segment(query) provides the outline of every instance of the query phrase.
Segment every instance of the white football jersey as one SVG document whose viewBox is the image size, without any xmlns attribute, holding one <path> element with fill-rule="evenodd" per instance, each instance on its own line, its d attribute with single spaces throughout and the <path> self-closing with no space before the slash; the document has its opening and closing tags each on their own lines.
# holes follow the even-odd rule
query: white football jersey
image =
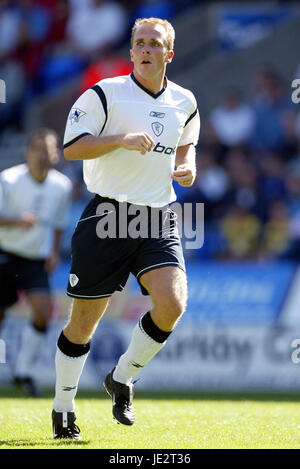
<svg viewBox="0 0 300 469">
<path fill-rule="evenodd" d="M 54 169 L 50 169 L 44 182 L 40 183 L 35 180 L 31 175 L 26 164 L 21 164 L 0 172 L 0 216 L 11 218 L 17 217 L 24 212 L 34 212 L 37 217 L 37 221 L 36 225 L 28 229 L 11 226 L 11 227 L 0 226 L 0 247 L 4 250 L 23 257 L 31 259 L 45 259 L 50 253 L 52 249 L 54 232 L 56 229 L 63 230 L 66 226 L 72 186 L 70 179 Z"/>
<path fill-rule="evenodd" d="M 200 127 L 200 121 L 195 98 L 191 92 L 168 80 L 165 88 L 155 95 L 137 81 L 133 74 L 102 80 L 80 96 L 69 113 L 64 138 L 64 149 L 83 136 L 89 134 L 95 136 L 107 136 L 137 132 L 147 132 L 153 139 L 155 143 L 153 150 L 143 155 L 139 152 L 120 148 L 97 158 L 89 160 L 83 160 L 83 176 L 88 190 L 102 196 L 141 205 L 156 206 L 164 206 L 175 200 L 176 196 L 173 188 L 171 176 L 175 166 L 176 147 L 188 144 L 197 145 Z"/>
</svg>

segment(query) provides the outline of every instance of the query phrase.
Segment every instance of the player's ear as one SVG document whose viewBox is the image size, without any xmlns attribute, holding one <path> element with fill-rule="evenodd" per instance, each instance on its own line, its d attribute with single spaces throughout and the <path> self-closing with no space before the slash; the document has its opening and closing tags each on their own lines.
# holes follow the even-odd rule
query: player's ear
<svg viewBox="0 0 300 469">
<path fill-rule="evenodd" d="M 130 59 L 132 63 L 133 61 L 133 56 L 132 49 L 130 49 Z"/>
<path fill-rule="evenodd" d="M 172 50 L 168 51 L 167 56 L 167 61 L 166 59 L 167 63 L 173 62 L 172 61 L 174 55 L 174 52 L 175 51 Z"/>
</svg>

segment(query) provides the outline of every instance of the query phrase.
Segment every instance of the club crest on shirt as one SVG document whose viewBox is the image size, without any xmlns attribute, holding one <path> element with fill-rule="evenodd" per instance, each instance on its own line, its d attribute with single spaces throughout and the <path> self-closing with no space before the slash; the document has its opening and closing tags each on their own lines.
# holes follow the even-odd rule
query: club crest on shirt
<svg viewBox="0 0 300 469">
<path fill-rule="evenodd" d="M 84 115 L 87 113 L 83 111 L 78 108 L 72 108 L 71 111 L 69 118 L 70 122 L 71 120 L 71 126 L 74 122 L 77 123 L 78 123 L 79 119 Z"/>
<path fill-rule="evenodd" d="M 76 274 L 71 273 L 69 277 L 69 279 L 71 287 L 72 287 L 76 286 L 79 280 L 79 279 Z"/>
<path fill-rule="evenodd" d="M 159 122 L 153 122 L 151 125 L 153 131 L 156 136 L 160 136 L 162 133 L 164 129 L 164 126 Z"/>
</svg>

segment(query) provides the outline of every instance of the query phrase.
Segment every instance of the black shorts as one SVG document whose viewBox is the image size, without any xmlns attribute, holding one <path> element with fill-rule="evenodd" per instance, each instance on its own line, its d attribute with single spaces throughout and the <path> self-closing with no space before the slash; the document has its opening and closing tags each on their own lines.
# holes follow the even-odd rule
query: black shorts
<svg viewBox="0 0 300 469">
<path fill-rule="evenodd" d="M 50 292 L 49 279 L 44 267 L 45 260 L 33 260 L 9 253 L 0 249 L 0 308 L 6 308 L 14 304 L 18 299 L 18 291 L 23 290 L 27 293 L 34 292 L 32 291 Z"/>
<path fill-rule="evenodd" d="M 174 265 L 185 271 L 185 266 L 180 237 L 177 228 L 176 215 L 168 206 L 158 209 L 152 209 L 114 200 L 96 195 L 89 203 L 82 214 L 72 238 L 71 249 L 71 257 L 72 261 L 67 292 L 70 297 L 91 299 L 109 297 L 116 291 L 122 291 L 131 272 L 138 280 L 143 273 L 160 267 Z M 148 295 L 147 290 L 140 284 L 143 295 Z M 104 228 L 109 232 L 107 237 L 103 236 Z M 126 228 L 124 231 L 124 216 L 126 212 Z M 137 227 L 137 232 L 133 227 Z"/>
</svg>

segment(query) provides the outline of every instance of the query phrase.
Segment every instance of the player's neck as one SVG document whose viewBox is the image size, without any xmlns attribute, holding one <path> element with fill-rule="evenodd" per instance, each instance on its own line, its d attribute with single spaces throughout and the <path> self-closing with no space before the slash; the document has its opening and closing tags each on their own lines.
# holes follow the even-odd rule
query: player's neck
<svg viewBox="0 0 300 469">
<path fill-rule="evenodd" d="M 160 75 L 157 77 L 153 78 L 149 78 L 141 76 L 135 69 L 133 73 L 136 80 L 144 87 L 154 94 L 158 93 L 164 88 L 165 84 L 165 74 Z"/>
<path fill-rule="evenodd" d="M 29 172 L 32 177 L 35 181 L 39 183 L 43 183 L 47 177 L 49 169 L 47 168 L 43 169 L 39 169 L 28 166 Z"/>
</svg>

